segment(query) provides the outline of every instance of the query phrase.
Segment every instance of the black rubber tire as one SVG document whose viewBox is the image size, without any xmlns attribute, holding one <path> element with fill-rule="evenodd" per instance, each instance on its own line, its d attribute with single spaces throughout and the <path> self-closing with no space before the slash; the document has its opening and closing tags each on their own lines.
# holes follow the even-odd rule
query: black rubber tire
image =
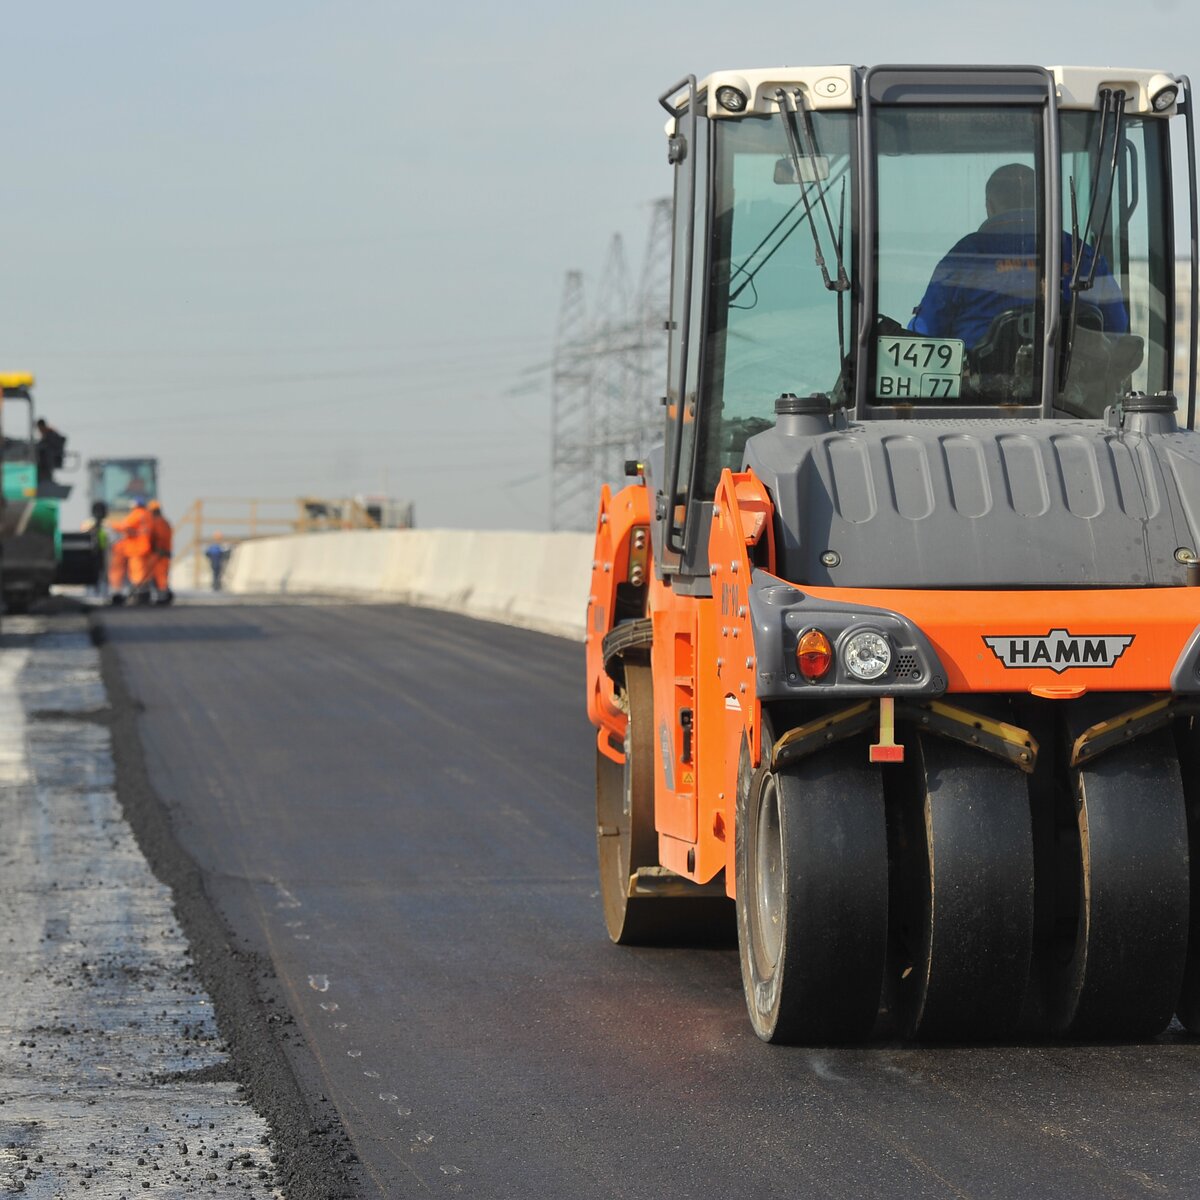
<svg viewBox="0 0 1200 1200">
<path fill-rule="evenodd" d="M 1064 880 L 1047 984 L 1047 1016 L 1053 1033 L 1075 1037 L 1137 1039 L 1157 1035 L 1169 1024 L 1179 999 L 1187 955 L 1190 898 L 1187 818 L 1180 769 L 1171 733 L 1165 729 L 1108 752 L 1084 769 L 1070 769 L 1067 782 L 1077 815 L 1075 823 L 1059 827 L 1068 851 L 1059 860 L 1072 866 L 1075 875 Z M 1094 720 L 1083 709 L 1067 721 L 1068 741 Z M 1074 895 L 1074 913 L 1064 909 Z"/>
<path fill-rule="evenodd" d="M 1177 721 L 1175 731 L 1175 740 L 1179 758 L 1187 815 L 1190 865 L 1189 944 L 1176 1015 L 1187 1030 L 1194 1034 L 1200 1033 L 1200 719 L 1193 717 Z"/>
<path fill-rule="evenodd" d="M 1034 931 L 1034 857 L 1029 797 L 1025 776 L 1017 769 L 977 750 L 929 735 L 914 734 L 906 738 L 907 760 L 889 779 L 889 824 L 891 859 L 891 928 L 888 976 L 889 1007 L 903 1036 L 927 1040 L 989 1040 L 1011 1036 L 1019 1020 L 1029 977 Z"/>
<path fill-rule="evenodd" d="M 652 673 L 649 665 L 625 663 L 625 687 L 629 705 L 629 723 L 625 745 L 625 766 L 617 765 L 597 750 L 597 839 L 601 889 L 606 924 L 611 941 L 624 945 L 728 944 L 732 939 L 734 922 L 733 902 L 723 897 L 700 893 L 695 896 L 630 896 L 630 878 L 639 868 L 658 865 L 658 839 L 654 819 L 655 747 Z"/>
<path fill-rule="evenodd" d="M 888 868 L 886 826 L 882 784 L 878 768 L 868 764 L 865 744 L 858 739 L 830 748 L 776 773 L 762 767 L 739 792 L 736 828 L 737 902 L 740 959 L 747 1006 L 755 1033 L 766 1042 L 815 1044 L 859 1040 L 869 1035 L 878 1015 L 887 945 Z"/>
</svg>

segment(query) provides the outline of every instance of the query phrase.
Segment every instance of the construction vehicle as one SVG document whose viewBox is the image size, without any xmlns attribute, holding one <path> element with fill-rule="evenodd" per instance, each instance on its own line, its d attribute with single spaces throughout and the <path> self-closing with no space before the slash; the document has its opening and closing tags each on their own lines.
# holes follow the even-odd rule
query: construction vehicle
<svg viewBox="0 0 1200 1200">
<path fill-rule="evenodd" d="M 1028 1031 L 1068 1037 L 1153 1037 L 1173 1020 L 1200 1034 L 1200 439 L 1194 431 L 1198 268 L 1193 104 L 1189 80 L 1164 72 L 1105 68 L 835 66 L 737 71 L 687 78 L 662 95 L 674 181 L 674 240 L 664 443 L 627 466 L 628 486 L 601 492 L 587 629 L 588 712 L 597 729 L 597 832 L 605 922 L 614 942 L 685 942 L 735 914 L 746 1003 L 754 1030 L 764 1041 L 822 1043 L 891 1032 L 918 1039 L 991 1039 Z M 1176 208 L 1190 220 L 1191 264 L 1176 264 Z M 994 205 L 993 178 L 1019 181 L 1023 200 Z"/>
<path fill-rule="evenodd" d="M 97 581 L 107 569 L 107 559 L 112 552 L 110 545 L 99 546 L 98 541 L 104 532 L 104 524 L 107 520 L 128 516 L 137 502 L 147 504 L 158 499 L 158 460 L 152 457 L 123 457 L 91 459 L 87 461 L 88 495 L 92 520 L 91 528 L 85 535 L 97 540 Z M 131 589 L 128 598 L 123 590 L 109 596 L 113 604 L 124 603 L 127 598 L 136 603 L 150 604 L 154 591 L 150 575 Z"/>
<path fill-rule="evenodd" d="M 35 415 L 32 391 L 36 379 L 29 373 L 0 373 L 0 399 L 4 407 L 4 423 L 2 485 L 4 505 L 0 512 L 0 551 L 4 557 L 2 589 L 5 609 L 12 614 L 26 611 L 32 602 L 49 594 L 51 584 L 58 580 L 63 551 L 60 518 L 61 502 L 71 494 L 70 486 L 57 483 L 45 463 L 39 468 L 39 447 L 34 435 Z"/>
</svg>

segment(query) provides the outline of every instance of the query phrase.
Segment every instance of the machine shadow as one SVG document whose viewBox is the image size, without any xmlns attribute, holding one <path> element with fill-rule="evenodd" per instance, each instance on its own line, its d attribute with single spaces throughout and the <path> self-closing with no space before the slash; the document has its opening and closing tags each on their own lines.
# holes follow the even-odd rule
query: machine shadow
<svg viewBox="0 0 1200 1200">
<path fill-rule="evenodd" d="M 151 611 L 132 613 L 130 619 L 107 617 L 93 626 L 93 641 L 98 646 L 108 642 L 113 644 L 174 643 L 256 641 L 267 639 L 270 635 L 258 625 L 178 624 L 155 624 L 155 613 Z M 0 634 L 0 645 L 10 645 L 8 635 Z"/>
</svg>

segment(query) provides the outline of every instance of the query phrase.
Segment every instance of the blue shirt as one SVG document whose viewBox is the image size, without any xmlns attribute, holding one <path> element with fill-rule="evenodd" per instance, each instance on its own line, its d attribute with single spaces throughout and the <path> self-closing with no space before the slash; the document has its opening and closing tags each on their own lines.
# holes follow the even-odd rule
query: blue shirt
<svg viewBox="0 0 1200 1200">
<path fill-rule="evenodd" d="M 961 338 L 970 349 L 983 340 L 995 316 L 1007 310 L 1034 306 L 1038 291 L 1035 217 L 1031 210 L 1021 210 L 999 214 L 986 220 L 977 231 L 961 239 L 939 263 L 907 329 L 924 336 Z M 1092 289 L 1080 293 L 1080 302 L 1100 308 L 1105 333 L 1125 333 L 1130 325 L 1120 289 L 1101 254 Z M 1069 311 L 1073 238 L 1064 230 L 1062 250 L 1063 312 Z M 1092 249 L 1084 246 L 1080 276 L 1086 276 L 1091 267 Z"/>
</svg>

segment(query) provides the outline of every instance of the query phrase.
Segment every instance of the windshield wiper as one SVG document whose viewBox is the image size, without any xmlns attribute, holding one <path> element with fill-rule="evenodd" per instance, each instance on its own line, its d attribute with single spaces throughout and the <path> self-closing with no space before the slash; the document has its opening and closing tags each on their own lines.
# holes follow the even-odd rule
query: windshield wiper
<svg viewBox="0 0 1200 1200">
<path fill-rule="evenodd" d="M 794 111 L 788 107 L 786 94 L 781 87 L 776 93 L 796 182 L 801 189 L 801 196 L 813 238 L 815 262 L 821 273 L 826 290 L 844 292 L 851 286 L 842 261 L 840 240 L 836 234 L 828 207 L 825 189 L 818 184 L 817 197 L 824 215 L 830 239 L 837 255 L 837 280 L 831 277 L 822 250 L 801 162 L 806 157 L 812 162 L 814 179 L 817 173 L 818 158 L 815 138 L 809 115 L 798 92 L 796 103 L 805 116 L 804 126 L 809 145 L 801 152 Z"/>
<path fill-rule="evenodd" d="M 812 118 L 799 88 L 795 92 L 795 110 L 788 108 L 786 92 L 780 87 L 775 93 L 792 163 L 794 176 L 799 187 L 813 239 L 815 260 L 827 290 L 837 292 L 837 333 L 839 358 L 845 359 L 846 351 L 844 294 L 850 290 L 850 282 L 844 264 L 845 183 L 843 178 L 842 196 L 839 228 L 835 231 L 827 200 L 828 181 L 823 185 L 819 175 L 821 159 Z M 809 199 L 809 190 L 803 177 L 801 149 L 795 113 L 800 112 L 806 144 L 804 150 L 812 165 L 813 180 L 816 184 L 817 198 L 825 220 L 825 225 L 836 256 L 837 274 L 836 279 L 831 278 L 821 249 L 820 240 Z"/>
<path fill-rule="evenodd" d="M 850 282 L 844 266 L 843 252 L 845 220 L 845 177 L 842 182 L 841 204 L 838 229 L 835 233 L 826 199 L 831 181 L 827 179 L 823 187 L 818 182 L 818 195 L 830 237 L 835 249 L 838 271 L 836 291 L 843 292 L 850 290 Z M 796 105 L 803 118 L 803 125 L 814 166 L 823 159 L 817 140 L 811 112 L 804 102 L 803 94 L 797 88 L 796 95 Z"/>
<path fill-rule="evenodd" d="M 838 232 L 836 243 L 836 249 L 839 265 L 839 277 L 844 276 L 843 257 L 846 203 L 846 181 L 843 176 L 841 191 Z M 845 290 L 850 286 L 847 279 L 845 288 L 840 288 L 838 298 L 838 339 L 839 355 L 844 359 L 848 349 L 845 344 L 845 318 L 843 298 Z"/>
<path fill-rule="evenodd" d="M 838 276 L 835 288 L 838 293 L 837 308 L 837 327 L 839 356 L 844 360 L 847 351 L 845 335 L 845 311 L 844 296 L 851 286 L 844 265 L 843 259 L 846 203 L 845 179 L 843 176 L 838 227 L 835 235 L 832 221 L 826 200 L 829 184 L 827 180 L 824 186 L 818 183 L 818 196 L 826 221 L 826 225 L 837 256 Z M 797 110 L 801 113 L 809 147 L 816 174 L 816 164 L 821 161 L 821 157 L 811 113 L 804 101 L 803 93 L 797 88 L 795 95 Z"/>
<path fill-rule="evenodd" d="M 1073 241 L 1070 280 L 1071 300 L 1059 379 L 1060 390 L 1066 384 L 1074 346 L 1080 293 L 1093 288 L 1100 255 L 1100 246 L 1110 213 L 1121 141 L 1126 95 L 1124 91 L 1103 89 L 1100 95 L 1101 104 L 1095 162 L 1092 174 L 1089 208 L 1082 235 L 1079 230 L 1075 181 L 1071 178 L 1072 237 Z M 1093 231 L 1093 223 L 1097 212 L 1103 160 L 1111 115 L 1112 145 L 1107 184 L 1104 190 L 1103 210 L 1094 230 L 1096 239 L 1086 275 L 1083 274 L 1083 258 Z M 1060 252 L 1057 247 L 1053 261 L 1058 262 Z"/>
</svg>

